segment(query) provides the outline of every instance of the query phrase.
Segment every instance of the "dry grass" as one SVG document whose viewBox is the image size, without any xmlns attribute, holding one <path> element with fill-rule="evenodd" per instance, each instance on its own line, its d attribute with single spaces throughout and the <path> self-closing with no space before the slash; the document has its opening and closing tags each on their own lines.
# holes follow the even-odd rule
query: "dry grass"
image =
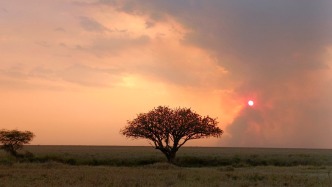
<svg viewBox="0 0 332 187">
<path fill-rule="evenodd" d="M 73 166 L 56 163 L 30 164 L 32 163 L 22 163 L 9 166 L 0 166 L 0 186 L 116 186 L 120 187 L 131 186 L 327 186 L 331 185 L 328 174 L 332 167 L 310 167 L 306 166 L 290 167 L 282 167 L 268 166 L 235 168 L 228 167 L 198 168 L 183 168 L 161 163 L 139 167 L 118 167 L 96 166 Z"/>
<path fill-rule="evenodd" d="M 120 147 L 86 146 L 29 146 L 25 148 L 34 154 L 33 159 L 21 160 L 17 161 L 0 151 L 0 186 L 119 186 L 123 187 L 128 186 L 244 186 L 332 186 L 330 173 L 332 169 L 332 150 L 288 149 L 218 148 L 203 148 L 185 147 L 179 151 L 177 161 L 178 166 L 167 164 L 162 154 L 150 147 Z"/>
</svg>

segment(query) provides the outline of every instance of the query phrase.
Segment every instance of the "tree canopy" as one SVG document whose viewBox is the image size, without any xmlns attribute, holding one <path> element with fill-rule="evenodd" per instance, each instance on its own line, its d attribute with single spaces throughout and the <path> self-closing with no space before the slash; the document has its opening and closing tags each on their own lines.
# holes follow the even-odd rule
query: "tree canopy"
<svg viewBox="0 0 332 187">
<path fill-rule="evenodd" d="M 128 125 L 121 132 L 124 136 L 135 139 L 140 138 L 147 139 L 151 141 L 150 143 L 157 149 L 164 153 L 169 162 L 173 162 L 177 151 L 189 140 L 211 137 L 220 137 L 223 132 L 217 125 L 218 124 L 217 120 L 208 116 L 203 117 L 190 109 L 191 108 L 178 108 L 172 109 L 165 106 L 160 106 L 146 113 L 138 114 L 136 118 L 128 121 Z"/>
<path fill-rule="evenodd" d="M 35 135 L 32 132 L 28 131 L 8 130 L 0 130 L 0 142 L 2 143 L 1 148 L 2 149 L 14 156 L 16 157 L 18 156 L 17 151 L 23 147 L 23 144 L 27 144 L 32 140 Z"/>
</svg>

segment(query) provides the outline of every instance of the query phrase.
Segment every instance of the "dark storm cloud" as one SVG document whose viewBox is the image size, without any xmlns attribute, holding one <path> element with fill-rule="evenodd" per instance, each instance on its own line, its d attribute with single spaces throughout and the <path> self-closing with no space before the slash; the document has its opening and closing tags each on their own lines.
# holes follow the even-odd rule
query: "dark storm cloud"
<svg viewBox="0 0 332 187">
<path fill-rule="evenodd" d="M 183 42 L 201 47 L 207 50 L 218 59 L 220 65 L 229 72 L 229 80 L 234 82 L 234 89 L 239 98 L 244 97 L 254 97 L 257 101 L 256 109 L 244 108 L 226 130 L 232 137 L 225 140 L 227 145 L 238 146 L 319 147 L 332 147 L 330 135 L 332 131 L 332 102 L 330 98 L 332 94 L 331 73 L 331 59 L 326 58 L 327 48 L 332 46 L 332 0 L 322 0 L 314 1 L 310 0 L 296 1 L 282 0 L 278 1 L 270 0 L 211 0 L 207 1 L 193 0 L 175 0 L 163 1 L 127 0 L 121 1 L 103 0 L 99 3 L 107 4 L 127 13 L 149 15 L 153 21 L 163 21 L 166 15 L 172 16 L 184 25 L 192 30 L 186 37 Z"/>
</svg>

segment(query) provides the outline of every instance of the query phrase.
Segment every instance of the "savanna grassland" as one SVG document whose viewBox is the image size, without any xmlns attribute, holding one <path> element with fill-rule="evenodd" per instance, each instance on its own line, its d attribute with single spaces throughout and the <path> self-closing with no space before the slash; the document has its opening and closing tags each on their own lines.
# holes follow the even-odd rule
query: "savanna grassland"
<svg viewBox="0 0 332 187">
<path fill-rule="evenodd" d="M 159 151 L 149 147 L 83 146 L 26 146 L 22 152 L 25 156 L 17 160 L 0 151 L 0 186 L 122 186 L 247 186 L 332 186 L 332 150 L 304 149 L 276 149 L 254 148 L 219 148 L 185 147 L 178 152 L 175 166 L 165 162 L 166 158 Z"/>
</svg>

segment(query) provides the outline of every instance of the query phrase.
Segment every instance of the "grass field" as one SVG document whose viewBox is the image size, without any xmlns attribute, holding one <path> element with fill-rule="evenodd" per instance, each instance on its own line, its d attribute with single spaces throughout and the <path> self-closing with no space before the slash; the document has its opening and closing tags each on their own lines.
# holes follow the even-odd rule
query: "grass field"
<svg viewBox="0 0 332 187">
<path fill-rule="evenodd" d="M 332 186 L 331 178 L 332 164 L 332 150 L 296 149 L 273 149 L 251 148 L 219 148 L 185 147 L 180 150 L 177 156 L 176 165 L 171 165 L 165 162 L 166 160 L 160 152 L 150 147 L 119 147 L 97 146 L 26 146 L 25 150 L 35 155 L 18 161 L 0 151 L 0 186 Z"/>
</svg>

